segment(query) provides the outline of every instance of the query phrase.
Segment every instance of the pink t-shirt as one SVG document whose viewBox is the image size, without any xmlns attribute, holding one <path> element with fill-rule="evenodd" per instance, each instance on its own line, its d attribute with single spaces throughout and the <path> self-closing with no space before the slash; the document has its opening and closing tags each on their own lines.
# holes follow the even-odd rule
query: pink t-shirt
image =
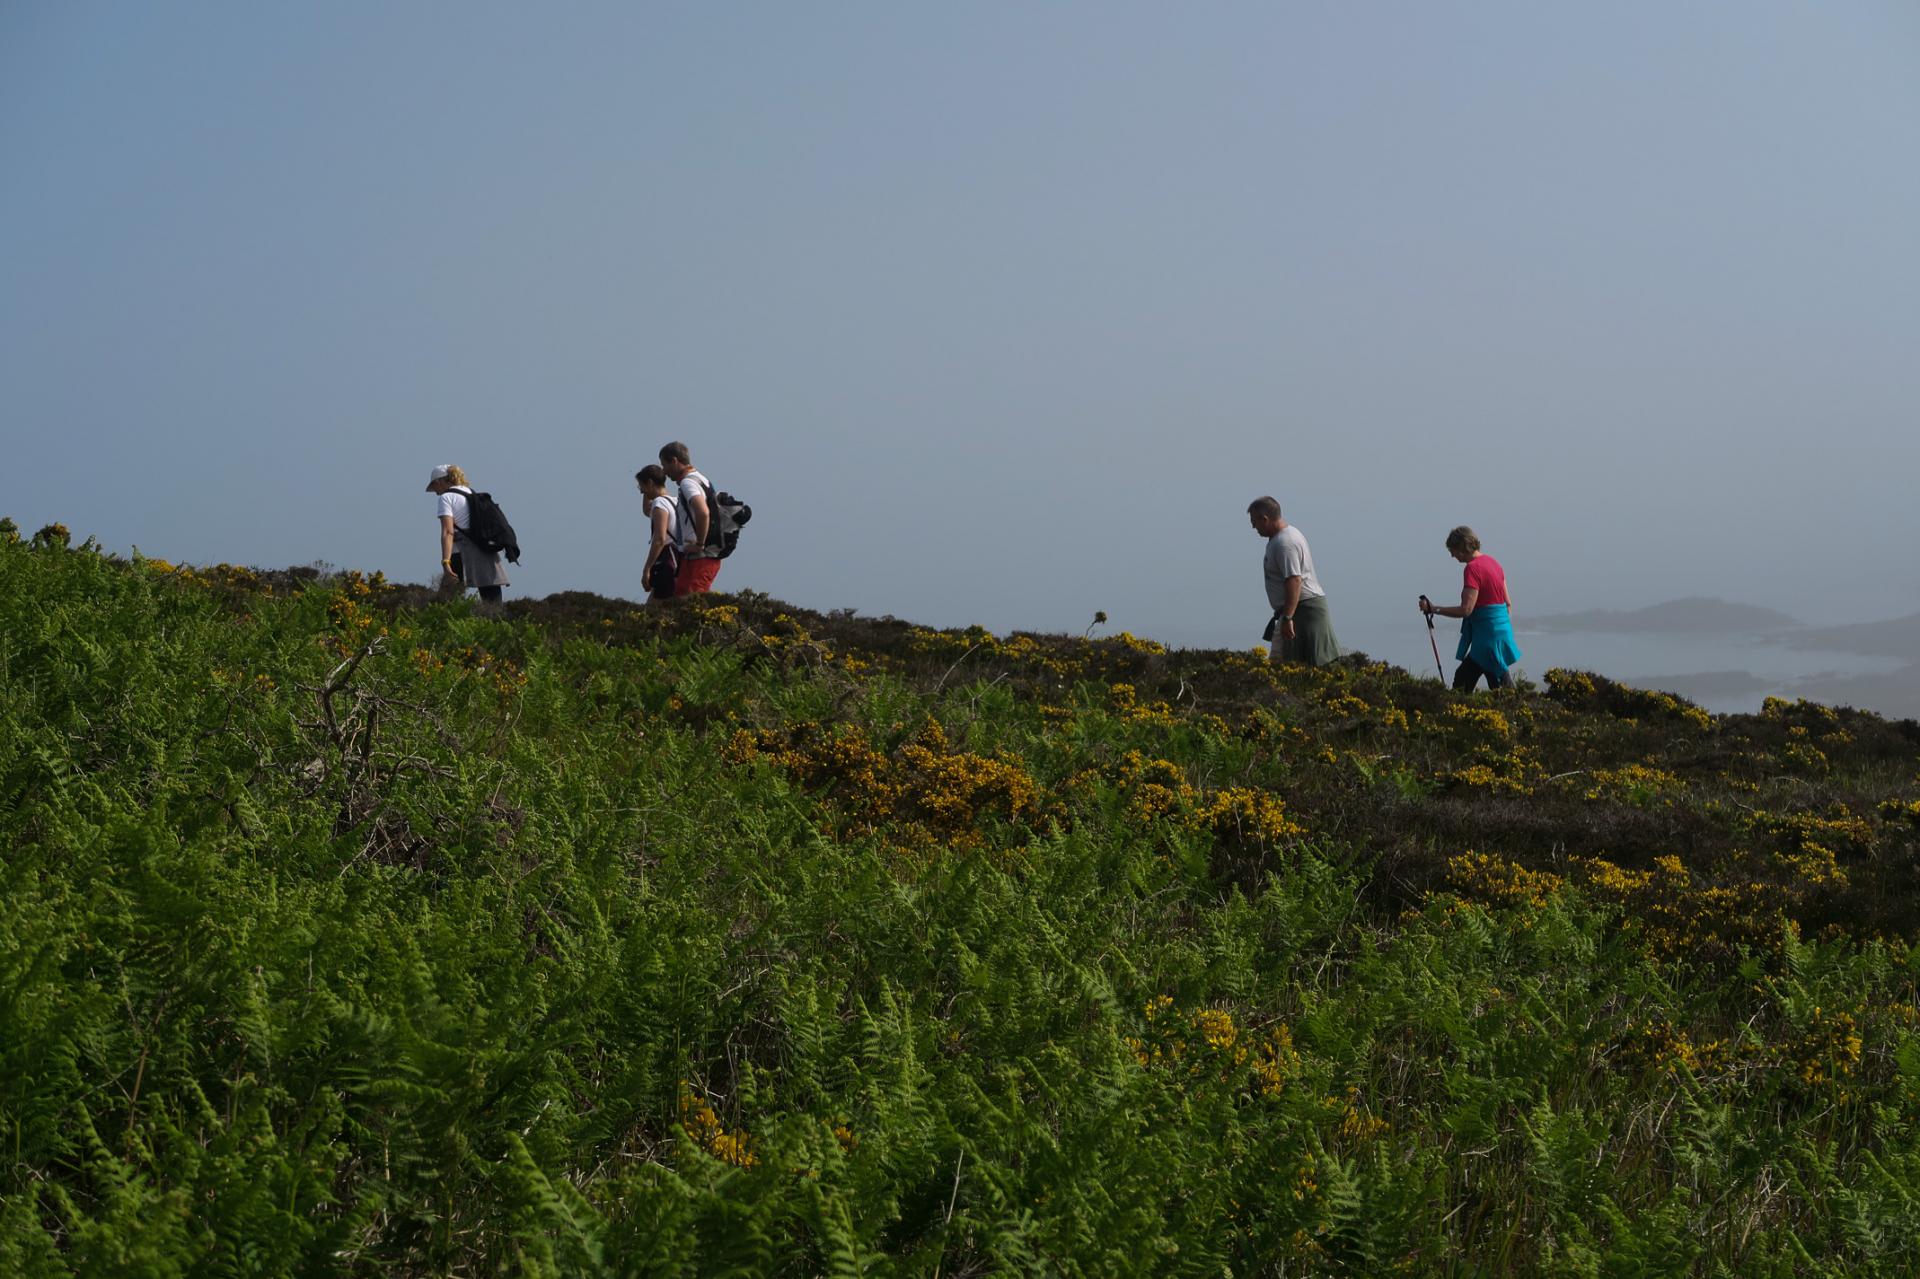
<svg viewBox="0 0 1920 1279">
<path fill-rule="evenodd" d="M 1464 565 L 1463 588 L 1479 591 L 1475 607 L 1508 603 L 1506 580 L 1503 568 L 1492 556 L 1482 553 Z"/>
</svg>

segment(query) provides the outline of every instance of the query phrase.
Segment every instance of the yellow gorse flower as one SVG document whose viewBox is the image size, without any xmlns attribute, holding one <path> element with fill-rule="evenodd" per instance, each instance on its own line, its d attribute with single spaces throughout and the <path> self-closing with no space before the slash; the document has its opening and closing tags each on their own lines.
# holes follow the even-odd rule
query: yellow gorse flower
<svg viewBox="0 0 1920 1279">
<path fill-rule="evenodd" d="M 705 1099 L 698 1096 L 683 1081 L 679 1101 L 682 1128 L 697 1145 L 722 1161 L 743 1168 L 755 1167 L 759 1161 L 752 1149 L 752 1140 L 747 1132 L 739 1130 L 728 1130 Z"/>
</svg>

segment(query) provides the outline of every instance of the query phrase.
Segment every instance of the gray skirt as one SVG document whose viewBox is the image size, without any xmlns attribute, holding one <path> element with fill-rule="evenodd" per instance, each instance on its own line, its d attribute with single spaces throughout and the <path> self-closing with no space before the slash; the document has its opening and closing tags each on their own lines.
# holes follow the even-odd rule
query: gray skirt
<svg viewBox="0 0 1920 1279">
<path fill-rule="evenodd" d="M 457 530 L 454 539 L 454 551 L 460 562 L 463 585 L 475 587 L 505 586 L 510 584 L 499 554 L 482 552 L 469 538 L 465 530 Z"/>
<path fill-rule="evenodd" d="M 1311 666 L 1325 666 L 1338 658 L 1338 646 L 1325 596 L 1302 597 L 1296 604 L 1294 617 L 1295 637 L 1290 641 L 1283 639 L 1277 628 L 1270 659 L 1276 663 L 1296 663 Z"/>
</svg>

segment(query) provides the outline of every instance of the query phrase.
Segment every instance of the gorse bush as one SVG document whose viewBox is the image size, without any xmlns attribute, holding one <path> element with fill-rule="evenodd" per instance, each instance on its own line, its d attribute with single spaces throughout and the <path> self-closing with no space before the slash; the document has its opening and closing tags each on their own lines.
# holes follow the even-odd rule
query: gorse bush
<svg viewBox="0 0 1920 1279">
<path fill-rule="evenodd" d="M 1168 652 L 1147 641 L 938 631 L 723 596 L 644 610 L 579 594 L 514 605 L 496 618 L 373 578 L 130 562 L 9 528 L 0 541 L 0 1274 L 1090 1275 L 1909 1275 L 1920 1249 L 1920 959 L 1913 936 L 1920 785 L 1914 726 L 1798 702 L 1727 718 L 1583 673 L 1553 672 L 1549 689 L 1467 699 L 1359 657 L 1323 671 L 1275 671 L 1257 654 Z"/>
</svg>

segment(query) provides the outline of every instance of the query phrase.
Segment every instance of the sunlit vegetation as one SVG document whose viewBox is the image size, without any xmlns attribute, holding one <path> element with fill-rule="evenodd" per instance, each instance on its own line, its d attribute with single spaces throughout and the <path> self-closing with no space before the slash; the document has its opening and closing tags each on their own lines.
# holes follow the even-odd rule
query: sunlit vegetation
<svg viewBox="0 0 1920 1279">
<path fill-rule="evenodd" d="M 1920 731 L 1864 714 L 1784 701 L 1732 718 L 1583 672 L 1550 671 L 1544 687 L 1466 697 L 1357 656 L 1324 671 L 1274 670 L 1259 653 L 1169 651 L 1137 637 L 1001 636 L 810 612 L 747 593 L 650 608 L 578 594 L 510 605 L 501 617 L 362 575 L 119 561 L 53 524 L 31 536 L 0 523 L 0 1144 L 0 1274 L 223 1274 L 1910 1275 L 1920 1251 Z"/>
</svg>

